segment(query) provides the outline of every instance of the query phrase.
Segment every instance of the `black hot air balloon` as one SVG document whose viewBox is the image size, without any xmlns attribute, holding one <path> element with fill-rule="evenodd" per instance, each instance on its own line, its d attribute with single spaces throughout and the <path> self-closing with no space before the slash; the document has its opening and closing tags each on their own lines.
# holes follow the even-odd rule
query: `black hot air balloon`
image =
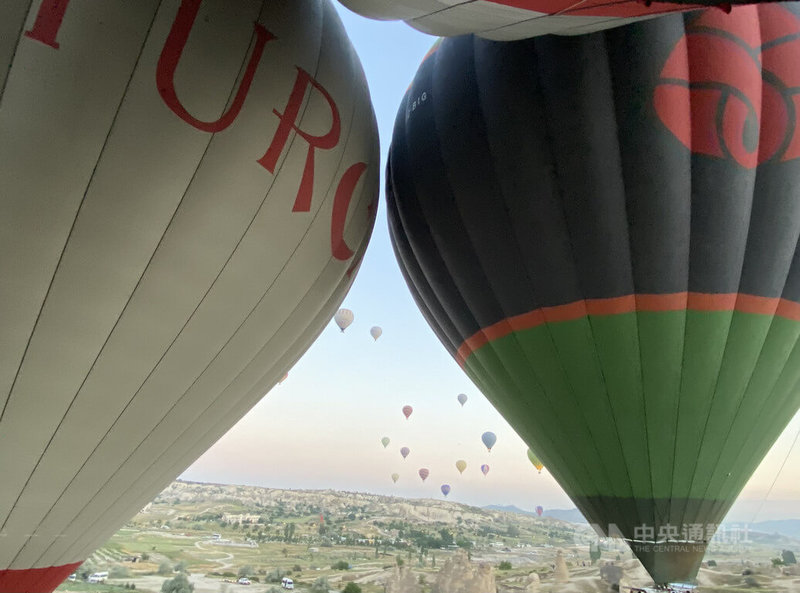
<svg viewBox="0 0 800 593">
<path fill-rule="evenodd" d="M 787 3 L 669 16 L 587 36 L 538 38 L 504 44 L 466 36 L 445 40 L 423 63 L 398 113 L 389 159 L 387 185 L 390 231 L 400 267 L 422 313 L 447 349 L 545 464 L 589 520 L 604 532 L 623 536 L 657 583 L 693 580 L 709 539 L 750 475 L 800 405 L 800 322 L 800 129 L 796 127 L 800 95 L 800 4 Z"/>
</svg>

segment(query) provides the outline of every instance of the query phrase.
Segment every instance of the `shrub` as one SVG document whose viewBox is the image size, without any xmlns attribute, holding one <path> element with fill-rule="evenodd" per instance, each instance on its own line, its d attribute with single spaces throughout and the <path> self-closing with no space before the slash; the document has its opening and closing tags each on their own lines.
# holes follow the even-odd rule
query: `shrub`
<svg viewBox="0 0 800 593">
<path fill-rule="evenodd" d="M 362 593 L 361 587 L 355 583 L 351 582 L 346 585 L 342 591 L 342 593 Z"/>
<path fill-rule="evenodd" d="M 330 588 L 328 581 L 325 577 L 319 577 L 313 584 L 310 589 L 310 593 L 328 593 Z"/>
<path fill-rule="evenodd" d="M 166 580 L 162 585 L 161 592 L 164 593 L 193 593 L 194 589 L 194 585 L 189 582 L 187 576 L 182 573 L 171 579 Z"/>
<path fill-rule="evenodd" d="M 158 574 L 163 575 L 167 575 L 172 573 L 173 571 L 173 567 L 170 563 L 165 561 L 160 564 L 158 570 Z"/>
<path fill-rule="evenodd" d="M 499 571 L 500 570 L 509 570 L 512 568 L 512 564 L 508 561 L 501 561 L 498 566 Z"/>
<path fill-rule="evenodd" d="M 331 568 L 335 570 L 347 570 L 351 567 L 350 566 L 348 562 L 343 560 L 340 560 L 332 565 Z"/>
<path fill-rule="evenodd" d="M 239 568 L 237 576 L 238 578 L 247 577 L 255 572 L 252 566 L 248 565 L 246 565 Z"/>
<path fill-rule="evenodd" d="M 111 566 L 109 570 L 109 577 L 114 579 L 130 577 L 130 572 L 128 568 L 122 565 L 116 564 Z"/>
</svg>

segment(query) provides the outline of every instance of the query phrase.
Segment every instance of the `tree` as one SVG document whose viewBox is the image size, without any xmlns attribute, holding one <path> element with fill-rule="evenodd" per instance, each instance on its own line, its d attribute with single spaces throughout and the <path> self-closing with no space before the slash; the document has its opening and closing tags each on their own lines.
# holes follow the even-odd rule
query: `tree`
<svg viewBox="0 0 800 593">
<path fill-rule="evenodd" d="M 165 562 L 160 563 L 158 570 L 158 574 L 163 575 L 167 575 L 173 573 L 173 568 L 172 564 L 167 561 L 163 561 Z"/>
<path fill-rule="evenodd" d="M 310 588 L 310 593 L 328 593 L 330 588 L 327 579 L 324 577 L 319 577 Z"/>
<path fill-rule="evenodd" d="M 176 564 L 175 564 L 173 568 L 174 572 L 185 573 L 187 573 L 187 566 L 185 561 L 181 561 Z"/>
<path fill-rule="evenodd" d="M 109 578 L 126 578 L 130 576 L 130 572 L 128 568 L 123 565 L 119 564 L 114 564 L 109 570 Z"/>
<path fill-rule="evenodd" d="M 186 575 L 184 574 L 179 574 L 175 577 L 167 580 L 162 584 L 161 593 L 193 593 L 194 589 L 194 585 L 190 583 Z"/>
<path fill-rule="evenodd" d="M 511 570 L 512 566 L 510 562 L 508 561 L 501 561 L 498 566 L 499 571 L 500 570 Z"/>
<path fill-rule="evenodd" d="M 795 555 L 792 551 L 788 550 L 782 550 L 782 559 L 785 565 L 790 565 L 797 564 L 797 561 Z"/>
<path fill-rule="evenodd" d="M 362 593 L 362 590 L 360 586 L 353 582 L 349 582 L 344 588 L 341 593 Z"/>
<path fill-rule="evenodd" d="M 591 564 L 595 564 L 595 562 L 601 558 L 600 542 L 595 543 L 590 543 L 589 552 Z"/>
<path fill-rule="evenodd" d="M 238 578 L 247 577 L 255 572 L 252 566 L 248 565 L 247 565 L 240 567 L 238 571 Z"/>
</svg>

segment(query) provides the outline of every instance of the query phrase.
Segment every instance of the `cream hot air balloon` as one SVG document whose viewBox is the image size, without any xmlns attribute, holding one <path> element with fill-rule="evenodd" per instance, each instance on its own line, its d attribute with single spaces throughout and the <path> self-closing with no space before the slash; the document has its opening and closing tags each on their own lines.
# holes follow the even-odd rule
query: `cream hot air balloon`
<svg viewBox="0 0 800 593">
<path fill-rule="evenodd" d="M 0 271 L 0 570 L 0 591 L 48 592 L 244 415 L 304 352 L 332 317 L 352 282 L 374 224 L 378 179 L 377 133 L 364 75 L 333 6 L 326 0 L 278 2 L 212 0 L 71 2 L 62 0 L 37 0 L 0 4 Z"/>
<path fill-rule="evenodd" d="M 378 326 L 373 326 L 370 330 L 370 335 L 373 337 L 374 341 L 378 341 L 377 340 L 382 334 L 382 328 Z"/>
<path fill-rule="evenodd" d="M 334 317 L 335 322 L 342 332 L 353 323 L 354 319 L 354 314 L 351 310 L 342 308 L 338 310 Z"/>
<path fill-rule="evenodd" d="M 399 478 L 399 474 L 398 473 L 394 473 L 390 475 L 393 482 L 394 483 L 396 483 L 397 482 Z"/>
<path fill-rule="evenodd" d="M 460 474 L 464 474 L 463 473 L 467 466 L 467 464 L 465 460 L 459 460 L 457 461 L 456 461 L 455 465 Z"/>
<path fill-rule="evenodd" d="M 493 40 L 507 41 L 551 34 L 576 35 L 617 27 L 639 20 L 651 19 L 662 14 L 696 9 L 705 5 L 719 5 L 718 0 L 665 0 L 658 2 L 646 2 L 635 0 L 488 0 L 339 0 L 348 8 L 364 16 L 381 20 L 403 20 L 411 26 L 423 32 L 438 36 L 453 36 L 471 33 Z M 752 3 L 758 0 L 734 0 L 728 5 Z"/>
<path fill-rule="evenodd" d="M 390 438 L 385 436 L 383 438 L 382 436 L 381 442 L 384 448 L 386 448 L 390 442 Z"/>
</svg>

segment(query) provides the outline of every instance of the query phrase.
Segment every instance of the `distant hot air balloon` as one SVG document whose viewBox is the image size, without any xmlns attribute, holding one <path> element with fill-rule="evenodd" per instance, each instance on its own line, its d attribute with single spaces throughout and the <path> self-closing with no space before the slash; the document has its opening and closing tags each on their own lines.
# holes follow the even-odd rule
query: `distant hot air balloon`
<svg viewBox="0 0 800 593">
<path fill-rule="evenodd" d="M 390 442 L 390 438 L 385 436 L 381 440 L 381 442 L 384 448 L 386 448 Z"/>
<path fill-rule="evenodd" d="M 243 416 L 284 374 L 326 326 L 351 286 L 374 223 L 379 176 L 377 131 L 363 72 L 334 7 L 326 0 L 263 3 L 220 0 L 70 2 L 61 0 L 2 2 L 0 24 L 0 271 L 0 591 L 50 591 Z"/>
<path fill-rule="evenodd" d="M 613 2 L 602 0 L 584 0 L 566 3 L 555 0 L 468 0 L 340 0 L 345 6 L 364 16 L 380 20 L 403 20 L 409 25 L 425 33 L 437 36 L 453 36 L 474 33 L 489 39 L 505 41 L 551 34 L 574 35 L 618 27 L 640 19 L 650 19 L 660 14 L 690 10 L 715 4 L 717 0 L 695 0 L 692 4 L 678 0 L 665 0 L 655 3 L 642 3 L 635 0 L 620 0 Z M 744 4 L 743 0 L 735 0 L 734 4 Z"/>
<path fill-rule="evenodd" d="M 489 452 L 495 444 L 497 439 L 496 435 L 492 432 L 488 432 L 483 433 L 481 437 L 482 442 L 486 447 Z"/>
<path fill-rule="evenodd" d="M 423 482 L 426 480 L 429 475 L 429 470 L 426 468 L 420 468 L 418 472 Z"/>
<path fill-rule="evenodd" d="M 599 33 L 569 37 L 547 36 L 504 44 L 467 37 L 446 38 L 423 62 L 399 109 L 387 167 L 387 209 L 393 246 L 405 278 L 428 323 L 463 369 L 539 457 L 586 517 L 606 534 L 615 525 L 657 584 L 693 581 L 709 540 L 747 480 L 800 405 L 800 348 L 795 347 L 800 335 L 800 42 L 800 4 L 787 2 L 666 16 Z M 682 545 L 662 546 L 661 541 L 675 537 Z"/>
<path fill-rule="evenodd" d="M 461 475 L 463 472 L 466 468 L 467 464 L 465 460 L 460 460 L 456 461 L 455 465 Z"/>
<path fill-rule="evenodd" d="M 408 419 L 412 413 L 413 412 L 413 408 L 409 405 L 405 405 L 404 407 L 403 405 L 402 411 L 406 419 Z"/>
<path fill-rule="evenodd" d="M 397 482 L 399 478 L 399 474 L 398 473 L 394 473 L 390 475 L 392 480 L 395 484 Z"/>
<path fill-rule="evenodd" d="M 489 465 L 487 464 L 482 464 L 480 469 L 485 477 L 488 473 L 490 469 Z"/>
<path fill-rule="evenodd" d="M 529 448 L 527 451 L 528 460 L 529 459 L 533 465 L 538 471 L 540 473 L 544 466 L 535 453 Z"/>
<path fill-rule="evenodd" d="M 467 395 L 463 393 L 459 393 L 457 397 L 458 402 L 461 403 L 462 408 L 468 399 Z"/>
<path fill-rule="evenodd" d="M 536 506 L 535 509 L 535 511 L 538 516 L 542 516 L 544 510 L 542 506 Z"/>
<path fill-rule="evenodd" d="M 370 334 L 373 338 L 376 342 L 378 338 L 382 335 L 382 331 L 381 327 L 377 326 L 373 326 L 370 330 Z"/>
<path fill-rule="evenodd" d="M 409 448 L 404 446 L 404 447 L 401 448 L 400 451 L 401 454 L 404 459 L 409 455 L 410 451 L 410 449 Z"/>
<path fill-rule="evenodd" d="M 441 487 L 441 491 L 444 496 L 448 496 L 449 492 L 451 491 L 451 487 L 447 484 L 443 484 Z"/>
<path fill-rule="evenodd" d="M 335 322 L 342 332 L 353 323 L 354 319 L 354 315 L 352 311 L 344 308 L 337 311 L 334 317 Z"/>
</svg>

